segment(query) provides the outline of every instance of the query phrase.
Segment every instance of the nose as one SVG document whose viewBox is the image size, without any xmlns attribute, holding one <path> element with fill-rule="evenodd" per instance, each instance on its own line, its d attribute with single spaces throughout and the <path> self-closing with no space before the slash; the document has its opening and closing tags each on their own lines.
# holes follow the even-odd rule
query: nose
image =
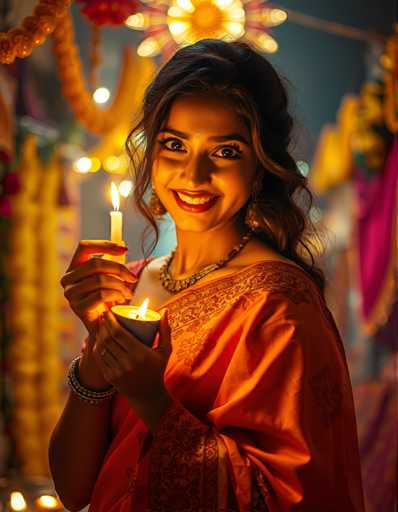
<svg viewBox="0 0 398 512">
<path fill-rule="evenodd" d="M 191 154 L 188 159 L 184 162 L 183 171 L 183 176 L 186 181 L 188 186 L 194 188 L 201 184 L 206 183 L 210 181 L 212 163 L 206 154 L 203 153 Z"/>
</svg>

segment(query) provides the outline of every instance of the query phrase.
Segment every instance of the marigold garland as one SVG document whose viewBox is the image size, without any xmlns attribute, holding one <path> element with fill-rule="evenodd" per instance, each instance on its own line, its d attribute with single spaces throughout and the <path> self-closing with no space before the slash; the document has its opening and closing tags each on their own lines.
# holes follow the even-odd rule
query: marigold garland
<svg viewBox="0 0 398 512">
<path fill-rule="evenodd" d="M 23 144 L 20 164 L 22 187 L 13 204 L 12 221 L 13 227 L 10 239 L 10 254 L 8 265 L 11 283 L 9 320 L 12 338 L 7 354 L 10 384 L 12 389 L 12 411 L 11 430 L 15 445 L 21 475 L 28 477 L 49 476 L 47 450 L 51 432 L 61 411 L 60 367 L 59 354 L 59 274 L 56 243 L 57 231 L 56 205 L 60 173 L 56 156 L 45 169 L 38 157 L 36 139 L 29 135 Z"/>
<path fill-rule="evenodd" d="M 57 62 L 59 77 L 61 81 L 63 94 L 69 100 L 72 110 L 81 123 L 91 132 L 99 135 L 109 132 L 124 119 L 130 119 L 136 105 L 131 100 L 131 92 L 135 87 L 138 77 L 138 68 L 154 67 L 150 59 L 138 57 L 132 49 L 125 49 L 124 53 L 121 74 L 114 99 L 108 110 L 103 110 L 97 106 L 87 88 L 82 69 L 78 48 L 74 42 L 74 34 L 71 16 L 69 11 L 57 26 L 53 33 L 54 41 L 54 52 Z"/>
<path fill-rule="evenodd" d="M 6 32 L 0 33 L 0 64 L 9 64 L 13 62 L 16 57 L 24 58 L 30 55 L 34 47 L 38 46 L 44 43 L 48 35 L 52 33 L 60 19 L 63 17 L 72 0 L 40 0 L 32 13 L 34 15 L 25 17 L 20 27 L 12 28 Z"/>
<path fill-rule="evenodd" d="M 386 55 L 384 80 L 385 84 L 385 91 L 384 112 L 385 122 L 389 130 L 393 133 L 398 133 L 398 24 L 395 33 L 388 40 L 386 44 Z"/>
</svg>

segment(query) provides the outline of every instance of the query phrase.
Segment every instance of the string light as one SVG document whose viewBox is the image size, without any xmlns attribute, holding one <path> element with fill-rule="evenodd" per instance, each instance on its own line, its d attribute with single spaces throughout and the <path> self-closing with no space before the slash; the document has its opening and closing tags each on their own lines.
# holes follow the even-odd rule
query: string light
<svg viewBox="0 0 398 512">
<path fill-rule="evenodd" d="M 99 87 L 94 91 L 93 96 L 94 101 L 99 104 L 103 104 L 107 102 L 109 100 L 110 96 L 110 92 L 107 88 L 103 87 Z"/>
<path fill-rule="evenodd" d="M 91 163 L 91 167 L 89 170 L 89 172 L 94 173 L 98 171 L 101 167 L 101 162 L 99 158 L 95 157 L 90 157 Z"/>
<path fill-rule="evenodd" d="M 133 182 L 130 180 L 123 180 L 119 185 L 119 193 L 125 198 L 126 198 L 131 194 L 133 187 Z"/>
<path fill-rule="evenodd" d="M 120 160 L 117 156 L 113 155 L 111 155 L 106 158 L 103 164 L 105 170 L 112 173 L 113 172 L 118 172 L 120 169 L 121 165 Z"/>
<path fill-rule="evenodd" d="M 73 165 L 73 169 L 77 172 L 83 174 L 89 173 L 92 167 L 92 162 L 90 158 L 86 157 L 80 157 Z"/>
</svg>

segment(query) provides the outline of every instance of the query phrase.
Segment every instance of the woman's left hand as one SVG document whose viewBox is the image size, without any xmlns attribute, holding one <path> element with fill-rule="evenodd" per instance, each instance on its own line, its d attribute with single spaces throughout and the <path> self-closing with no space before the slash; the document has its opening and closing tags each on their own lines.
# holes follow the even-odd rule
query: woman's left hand
<svg viewBox="0 0 398 512">
<path fill-rule="evenodd" d="M 146 424 L 151 431 L 155 431 L 160 418 L 172 401 L 164 385 L 163 379 L 164 373 L 171 351 L 171 344 L 170 329 L 167 314 L 167 309 L 163 309 L 160 322 L 158 347 L 154 349 L 147 347 L 122 326 L 111 311 L 106 311 L 100 321 L 93 353 L 105 379 L 127 398 L 136 412 Z"/>
</svg>

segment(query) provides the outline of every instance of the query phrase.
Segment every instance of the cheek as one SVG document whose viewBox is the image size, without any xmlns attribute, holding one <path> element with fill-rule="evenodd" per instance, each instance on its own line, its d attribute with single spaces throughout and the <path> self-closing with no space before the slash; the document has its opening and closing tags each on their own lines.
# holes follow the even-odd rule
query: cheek
<svg viewBox="0 0 398 512">
<path fill-rule="evenodd" d="M 153 163 L 152 170 L 152 181 L 156 188 L 160 188 L 167 185 L 175 175 L 177 168 L 176 162 L 168 159 L 157 158 Z"/>
<path fill-rule="evenodd" d="M 238 169 L 229 173 L 219 175 L 218 183 L 217 184 L 219 189 L 225 196 L 228 201 L 236 201 L 244 204 L 251 195 L 252 185 L 251 171 L 246 169 Z"/>
</svg>

